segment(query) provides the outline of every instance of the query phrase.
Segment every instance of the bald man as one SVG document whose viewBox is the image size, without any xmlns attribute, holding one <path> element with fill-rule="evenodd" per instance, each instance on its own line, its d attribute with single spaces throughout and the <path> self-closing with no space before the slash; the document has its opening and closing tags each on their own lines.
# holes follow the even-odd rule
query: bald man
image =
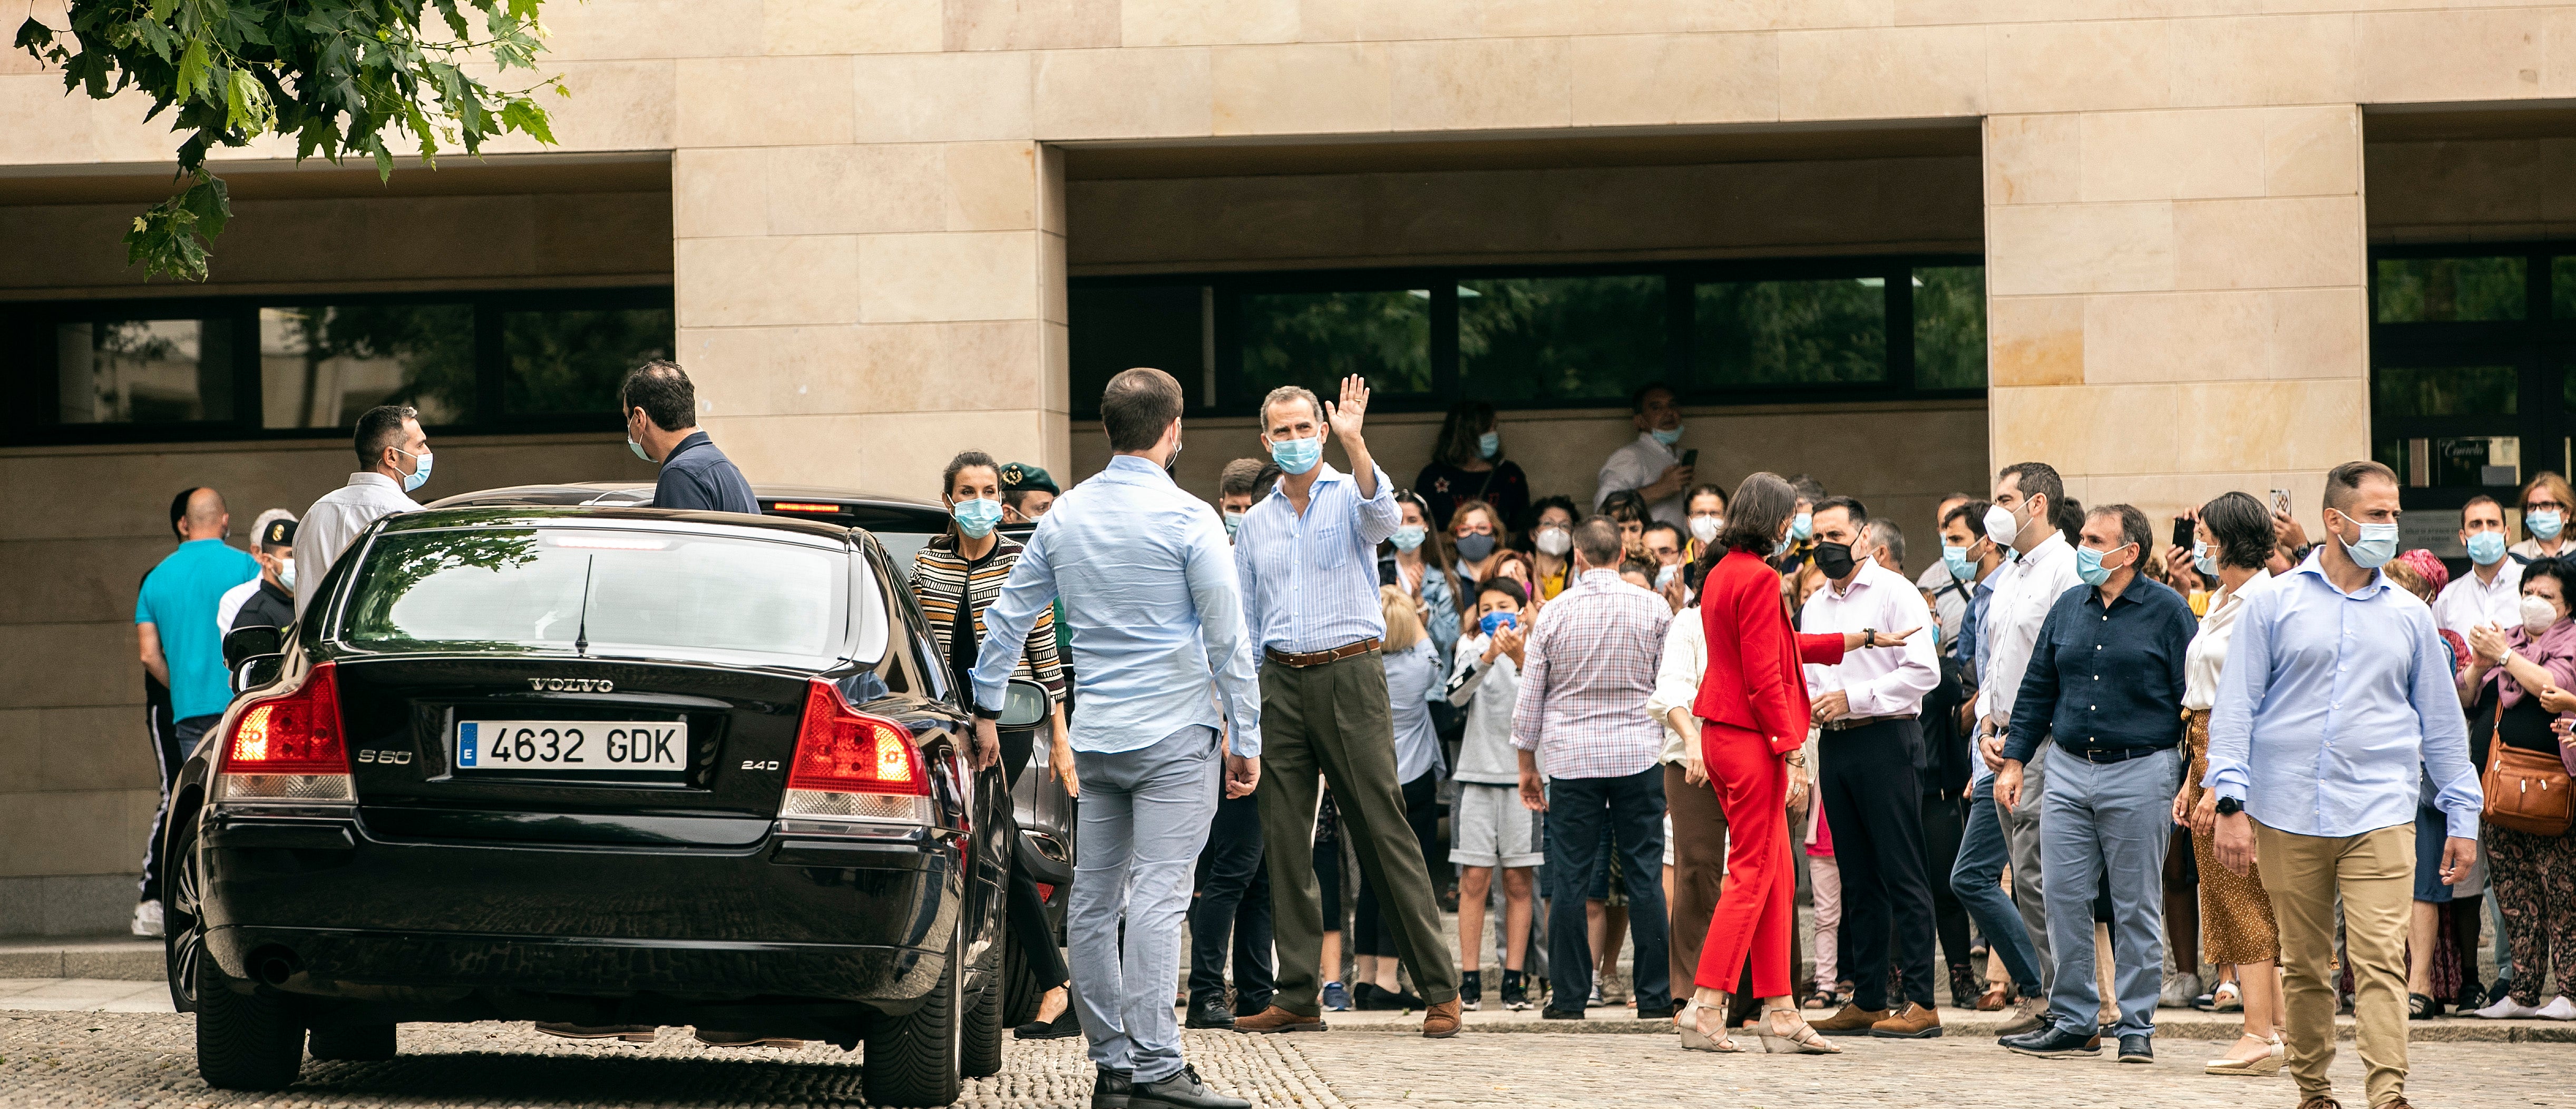
<svg viewBox="0 0 2576 1109">
<path fill-rule="evenodd" d="M 176 727 L 166 742 L 156 743 L 163 797 L 147 847 L 142 893 L 133 928 L 139 934 L 160 935 L 160 834 L 167 818 L 168 786 L 196 742 L 217 722 L 232 696 L 214 615 L 225 592 L 260 575 L 259 565 L 249 554 L 226 544 L 230 519 L 221 495 L 208 486 L 190 490 L 177 529 L 182 543 L 142 580 L 135 613 L 141 661 L 150 675 L 170 688 Z"/>
</svg>

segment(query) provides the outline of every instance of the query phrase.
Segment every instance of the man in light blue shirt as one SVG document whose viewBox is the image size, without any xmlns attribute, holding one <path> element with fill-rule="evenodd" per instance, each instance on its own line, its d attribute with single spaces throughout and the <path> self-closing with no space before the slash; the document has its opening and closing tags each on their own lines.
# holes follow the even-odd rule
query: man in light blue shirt
<svg viewBox="0 0 2576 1109">
<path fill-rule="evenodd" d="M 2473 862 L 2482 796 L 2468 753 L 2465 720 L 2452 682 L 2449 654 L 2424 603 L 2388 582 L 2378 568 L 2396 554 L 2400 495 L 2395 473 L 2377 462 L 2338 465 L 2327 477 L 2324 504 L 2327 539 L 2296 569 L 2246 597 L 2231 640 L 2211 719 L 2206 786 L 2218 795 L 2215 849 L 2221 864 L 2242 875 L 2257 861 L 2278 920 L 2285 976 L 2287 1056 L 2305 1106 L 2334 1106 L 2327 1069 L 2333 1058 L 2336 1003 L 2328 975 L 2334 952 L 2334 906 L 2340 894 L 2356 991 L 2357 1045 L 2366 1065 L 2368 1102 L 2377 1109 L 2402 1106 L 2407 1063 L 2406 942 L 2414 878 L 2414 819 L 2422 773 L 2430 774 L 2448 827 L 2440 880 L 2453 881 Z"/>
<path fill-rule="evenodd" d="M 1217 810 L 1221 760 L 1224 796 L 1251 796 L 1260 780 L 1261 715 L 1231 549 L 1217 513 L 1173 484 L 1167 469 L 1181 448 L 1182 389 L 1160 369 L 1136 368 L 1119 373 L 1107 386 L 1100 411 L 1114 454 L 1105 470 L 1062 495 L 1040 520 L 1004 588 L 985 614 L 985 638 L 972 676 L 980 759 L 999 748 L 993 723 L 1035 618 L 1064 598 L 1082 706 L 1069 729 L 1081 794 L 1078 856 L 1067 915 L 1076 1007 L 1098 1070 L 1093 1106 L 1153 1103 L 1190 1109 L 1248 1109 L 1249 1102 L 1210 1092 L 1181 1055 L 1171 1000 L 1195 864 Z M 1217 700 L 1224 702 L 1232 749 L 1219 757 Z"/>
<path fill-rule="evenodd" d="M 1238 527 L 1235 552 L 1249 629 L 1265 656 L 1261 674 L 1264 716 L 1270 726 L 1259 800 L 1265 842 L 1282 845 L 1309 842 L 1317 810 L 1317 774 L 1321 772 L 1351 833 L 1360 867 L 1393 931 L 1397 953 L 1427 1004 L 1423 1034 L 1434 1039 L 1454 1035 L 1460 1026 L 1456 963 L 1450 956 L 1423 853 L 1408 823 L 1395 756 L 1390 699 L 1379 647 L 1384 628 L 1375 550 L 1397 529 L 1401 514 L 1386 474 L 1373 463 L 1362 433 L 1369 388 L 1355 375 L 1343 382 L 1338 406 L 1326 406 L 1310 391 L 1293 385 L 1272 391 L 1260 406 L 1261 439 L 1283 472 L 1276 487 L 1254 504 Z M 1270 1009 L 1235 1021 L 1237 1032 L 1320 1031 L 1322 909 L 1310 852 L 1284 849 L 1268 852 L 1278 970 Z M 1320 461 L 1327 428 L 1341 443 L 1353 468 L 1347 475 Z"/>
</svg>

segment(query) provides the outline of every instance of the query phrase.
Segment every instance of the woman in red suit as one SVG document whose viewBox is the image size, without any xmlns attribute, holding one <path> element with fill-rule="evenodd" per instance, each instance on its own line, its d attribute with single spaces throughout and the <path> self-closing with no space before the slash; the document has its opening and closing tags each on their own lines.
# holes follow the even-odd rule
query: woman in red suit
<svg viewBox="0 0 2576 1109">
<path fill-rule="evenodd" d="M 1792 1000 L 1790 957 L 1795 879 L 1787 820 L 1794 766 L 1801 768 L 1812 715 L 1800 663 L 1835 664 L 1848 649 L 1894 645 L 1906 636 L 1881 633 L 1863 645 L 1859 633 L 1801 636 L 1792 627 L 1781 593 L 1780 576 L 1765 562 L 1786 544 L 1797 496 L 1785 480 L 1772 473 L 1754 473 L 1739 484 L 1721 537 L 1701 555 L 1707 566 L 1700 596 L 1708 660 L 1695 705 L 1702 756 L 1731 832 L 1726 875 L 1694 976 L 1698 987 L 1681 1024 L 1685 1048 L 1738 1052 L 1724 1028 L 1727 999 L 1750 955 L 1752 984 L 1765 1009 L 1760 1034 L 1766 1052 L 1828 1054 L 1841 1050 L 1812 1030 Z"/>
</svg>

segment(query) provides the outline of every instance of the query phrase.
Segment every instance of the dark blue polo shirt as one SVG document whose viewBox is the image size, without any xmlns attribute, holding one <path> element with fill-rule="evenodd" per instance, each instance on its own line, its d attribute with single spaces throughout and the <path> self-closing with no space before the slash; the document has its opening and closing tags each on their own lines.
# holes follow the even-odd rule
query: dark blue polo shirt
<svg viewBox="0 0 2576 1109">
<path fill-rule="evenodd" d="M 2003 758 L 2029 762 L 2044 735 L 2071 752 L 2175 747 L 2181 740 L 2186 651 L 2198 624 L 2186 601 L 2170 588 L 2140 576 L 2105 610 L 2098 587 L 2082 586 L 2066 590 L 2052 606 L 2041 627 L 2013 711 Z"/>
<path fill-rule="evenodd" d="M 751 489 L 737 467 L 713 444 L 707 434 L 700 430 L 684 438 L 661 463 L 653 506 L 658 508 L 709 510 L 756 514 L 760 511 Z"/>
</svg>

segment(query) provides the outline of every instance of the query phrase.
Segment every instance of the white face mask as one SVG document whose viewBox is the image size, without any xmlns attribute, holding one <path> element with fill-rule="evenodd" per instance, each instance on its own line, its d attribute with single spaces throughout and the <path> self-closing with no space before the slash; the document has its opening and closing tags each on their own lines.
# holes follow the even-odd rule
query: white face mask
<svg viewBox="0 0 2576 1109">
<path fill-rule="evenodd" d="M 2000 547 L 2009 547 L 2018 536 L 2021 520 L 2011 509 L 1995 504 L 1986 513 L 1983 523 L 1987 536 Z"/>
<path fill-rule="evenodd" d="M 2560 618 L 2556 608 L 2548 599 L 2526 593 L 2520 600 L 2520 609 L 2524 630 L 2530 635 L 2536 637 L 2547 631 Z"/>
<path fill-rule="evenodd" d="M 1533 541 L 1538 550 L 1553 557 L 1562 557 L 1571 549 L 1570 530 L 1560 526 L 1551 526 L 1540 529 Z"/>
<path fill-rule="evenodd" d="M 1722 530 L 1723 518 L 1719 516 L 1704 515 L 1691 517 L 1689 521 L 1690 532 L 1696 541 L 1702 544 L 1713 543 Z"/>
</svg>

